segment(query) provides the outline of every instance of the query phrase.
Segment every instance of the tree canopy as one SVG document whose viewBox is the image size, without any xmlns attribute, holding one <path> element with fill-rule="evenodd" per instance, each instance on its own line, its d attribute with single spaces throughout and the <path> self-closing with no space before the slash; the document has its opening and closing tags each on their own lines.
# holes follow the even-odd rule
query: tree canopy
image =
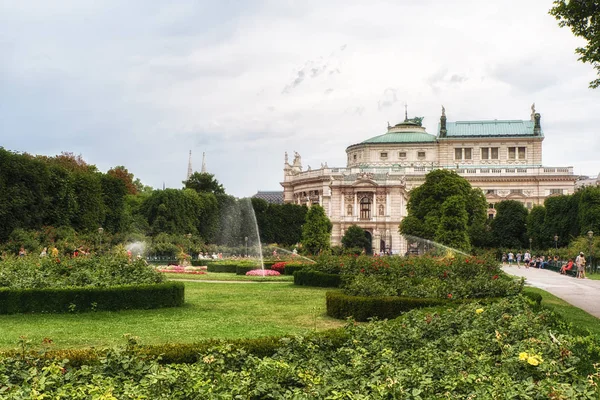
<svg viewBox="0 0 600 400">
<path fill-rule="evenodd" d="M 453 206 L 449 207 L 458 212 L 454 207 L 459 203 L 464 203 L 464 209 L 467 215 L 466 230 L 468 234 L 469 243 L 476 241 L 475 237 L 481 230 L 485 229 L 486 219 L 485 211 L 487 207 L 485 197 L 480 189 L 471 187 L 469 182 L 454 172 L 440 169 L 427 174 L 424 184 L 410 191 L 410 197 L 407 205 L 408 215 L 402 222 L 400 226 L 400 233 L 430 240 L 442 239 L 454 242 L 450 234 L 438 234 L 443 215 L 443 204 L 449 197 L 458 196 L 458 199 L 452 200 Z M 445 244 L 451 245 L 453 244 L 441 242 Z"/>
<path fill-rule="evenodd" d="M 372 245 L 370 240 L 366 237 L 365 232 L 363 229 L 356 225 L 351 225 L 346 231 L 344 235 L 341 240 L 343 247 L 347 249 L 356 249 L 361 251 L 364 250 L 368 254 L 370 254 Z"/>
<path fill-rule="evenodd" d="M 332 228 L 332 224 L 326 215 L 324 209 L 318 205 L 312 205 L 308 210 L 306 217 L 306 221 L 302 228 L 302 245 L 307 252 L 311 254 L 317 254 L 323 251 L 330 249 L 330 236 Z"/>
<path fill-rule="evenodd" d="M 575 51 L 579 56 L 579 61 L 591 64 L 596 71 L 599 77 L 593 80 L 589 84 L 590 88 L 598 88 L 600 85 L 600 1 L 596 0 L 555 0 L 554 5 L 549 12 L 552 15 L 558 20 L 560 27 L 569 27 L 574 35 L 582 38 L 587 41 L 587 45 L 583 47 L 578 47 Z"/>
<path fill-rule="evenodd" d="M 198 172 L 194 172 L 189 179 L 183 182 L 184 186 L 188 189 L 192 189 L 199 193 L 202 192 L 217 194 L 225 194 L 225 189 L 218 181 L 213 174 Z"/>
<path fill-rule="evenodd" d="M 505 200 L 495 204 L 497 213 L 491 224 L 494 243 L 497 247 L 515 248 L 527 247 L 528 243 L 526 222 L 528 214 L 527 210 L 521 202 L 513 200 Z"/>
</svg>

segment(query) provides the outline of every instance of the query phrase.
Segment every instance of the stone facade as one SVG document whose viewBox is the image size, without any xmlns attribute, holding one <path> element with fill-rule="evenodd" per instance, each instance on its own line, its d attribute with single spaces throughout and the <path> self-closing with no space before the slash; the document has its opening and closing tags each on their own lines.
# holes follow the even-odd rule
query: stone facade
<svg viewBox="0 0 600 400">
<path fill-rule="evenodd" d="M 571 167 L 550 167 L 542 165 L 542 142 L 544 138 L 540 123 L 541 116 L 532 108 L 531 120 L 487 121 L 467 121 L 447 122 L 444 109 L 435 135 L 429 134 L 421 124 L 422 118 L 407 119 L 392 127 L 386 133 L 347 147 L 347 167 L 334 168 L 324 165 L 319 169 L 303 171 L 300 154 L 296 153 L 293 162 L 289 164 L 287 152 L 284 165 L 284 202 L 309 205 L 321 204 L 332 223 L 332 245 L 339 245 L 346 229 L 355 224 L 366 230 L 372 241 L 374 252 L 389 251 L 395 254 L 404 254 L 407 250 L 407 243 L 398 232 L 398 225 L 407 214 L 406 207 L 411 189 L 422 184 L 428 172 L 441 168 L 455 171 L 484 192 L 489 204 L 488 215 L 491 219 L 495 216 L 494 203 L 508 199 L 520 201 L 530 210 L 534 205 L 542 205 L 546 197 L 574 192 L 576 178 Z"/>
</svg>

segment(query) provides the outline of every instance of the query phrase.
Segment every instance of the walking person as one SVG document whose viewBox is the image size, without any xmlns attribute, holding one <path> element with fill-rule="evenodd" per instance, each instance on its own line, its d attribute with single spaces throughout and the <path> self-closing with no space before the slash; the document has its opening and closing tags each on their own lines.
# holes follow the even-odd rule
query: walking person
<svg viewBox="0 0 600 400">
<path fill-rule="evenodd" d="M 585 267 L 586 261 L 583 252 L 580 252 L 575 261 L 575 263 L 577 267 L 577 278 L 581 279 L 585 279 L 586 278 L 585 273 Z"/>
<path fill-rule="evenodd" d="M 516 256 L 517 264 L 517 265 L 520 269 L 520 264 L 522 256 L 520 252 L 518 252 Z"/>
<path fill-rule="evenodd" d="M 507 255 L 508 254 L 504 253 L 502 255 L 502 264 L 504 267 L 507 261 Z"/>
<path fill-rule="evenodd" d="M 524 259 L 524 264 L 526 268 L 529 268 L 529 264 L 531 259 L 531 253 L 530 255 L 529 251 L 526 251 L 523 257 Z"/>
<path fill-rule="evenodd" d="M 511 252 L 509 252 L 508 255 L 508 262 L 509 266 L 512 266 L 512 264 L 514 260 L 514 254 Z"/>
</svg>

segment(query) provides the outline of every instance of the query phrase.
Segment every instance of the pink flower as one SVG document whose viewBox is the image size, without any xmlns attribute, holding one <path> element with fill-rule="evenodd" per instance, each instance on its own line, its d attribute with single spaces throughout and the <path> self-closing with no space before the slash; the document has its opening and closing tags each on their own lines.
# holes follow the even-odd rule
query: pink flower
<svg viewBox="0 0 600 400">
<path fill-rule="evenodd" d="M 280 275 L 280 273 L 276 271 L 272 270 L 254 269 L 256 270 L 251 270 L 246 273 L 247 276 L 276 276 Z"/>
</svg>

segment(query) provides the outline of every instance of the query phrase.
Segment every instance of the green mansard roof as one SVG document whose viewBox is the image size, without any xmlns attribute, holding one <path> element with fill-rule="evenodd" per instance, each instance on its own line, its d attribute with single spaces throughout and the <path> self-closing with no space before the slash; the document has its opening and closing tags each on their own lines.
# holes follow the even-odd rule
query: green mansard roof
<svg viewBox="0 0 600 400">
<path fill-rule="evenodd" d="M 534 133 L 534 121 L 530 120 L 494 120 L 490 121 L 465 121 L 447 122 L 446 127 L 447 131 L 446 138 L 479 137 L 511 137 L 534 136 L 543 136 L 543 132 L 540 127 L 539 133 Z M 438 124 L 438 134 L 440 131 L 440 124 Z"/>
<path fill-rule="evenodd" d="M 382 135 L 376 136 L 361 142 L 361 144 L 395 143 L 424 143 L 435 142 L 436 138 L 434 135 L 423 132 L 389 132 Z"/>
</svg>

